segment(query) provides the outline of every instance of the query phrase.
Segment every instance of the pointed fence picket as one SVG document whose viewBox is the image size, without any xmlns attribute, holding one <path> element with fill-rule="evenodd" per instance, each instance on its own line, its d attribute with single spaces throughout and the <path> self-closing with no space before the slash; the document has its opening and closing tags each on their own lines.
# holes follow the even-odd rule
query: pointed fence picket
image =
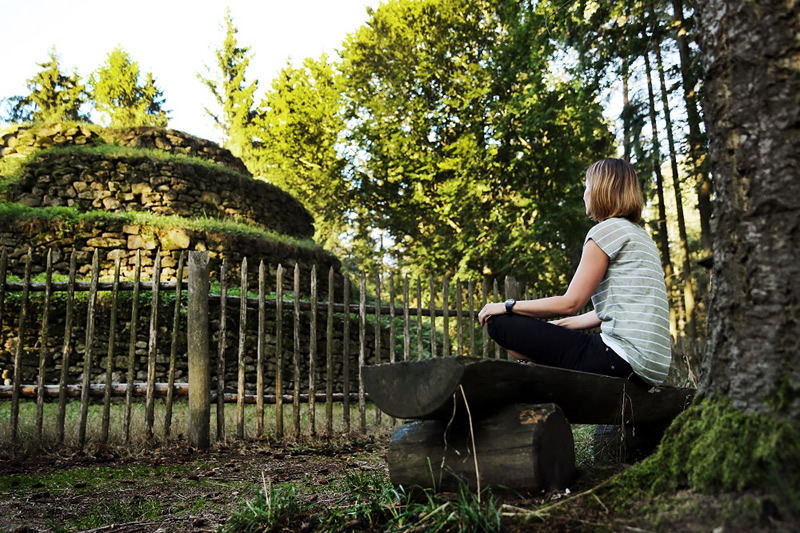
<svg viewBox="0 0 800 533">
<path fill-rule="evenodd" d="M 370 424 L 383 425 L 382 413 L 377 409 L 368 416 L 366 395 L 360 370 L 363 365 L 459 354 L 500 358 L 500 348 L 492 349 L 484 328 L 476 327 L 477 310 L 488 301 L 502 299 L 498 280 L 452 280 L 446 275 L 439 277 L 441 290 L 437 291 L 437 277 L 432 274 L 427 279 L 386 271 L 357 273 L 357 294 L 351 295 L 351 277 L 329 269 L 326 280 L 313 264 L 305 280 L 296 261 L 288 277 L 283 264 L 274 265 L 274 278 L 269 279 L 270 263 L 259 260 L 256 280 L 248 278 L 248 257 L 238 266 L 238 294 L 230 294 L 228 261 L 222 260 L 217 271 L 211 273 L 206 259 L 206 282 L 214 278 L 219 288 L 205 295 L 206 312 L 213 316 L 206 334 L 214 348 L 207 371 L 215 386 L 206 393 L 210 415 L 210 401 L 215 402 L 215 440 L 271 437 L 285 439 L 284 404 L 291 403 L 292 437 L 334 435 L 334 405 L 342 404 L 340 424 L 344 432 L 351 432 L 351 401 L 357 401 L 358 419 L 355 430 L 364 434 Z M 0 324 L 22 341 L 15 344 L 12 385 L 0 387 L 0 398 L 11 398 L 9 429 L 13 443 L 19 428 L 19 402 L 31 395 L 36 401 L 35 439 L 41 440 L 46 419 L 44 406 L 52 398 L 57 398 L 56 442 L 65 444 L 67 403 L 77 395 L 81 399 L 77 443 L 81 448 L 88 442 L 89 404 L 100 399 L 102 406 L 101 443 L 111 439 L 113 397 L 124 396 L 121 441 L 131 442 L 134 399 L 144 396 L 144 434 L 136 438 L 172 437 L 174 402 L 191 389 L 184 383 L 176 383 L 176 369 L 187 365 L 185 354 L 187 324 L 193 319 L 184 279 L 186 255 L 180 251 L 175 280 L 161 281 L 161 251 L 155 249 L 147 260 L 152 276 L 142 281 L 143 253 L 134 256 L 133 280 L 120 280 L 120 256 L 114 256 L 113 281 L 100 281 L 97 249 L 92 256 L 90 281 L 79 281 L 76 252 L 69 253 L 68 281 L 53 281 L 53 255 L 48 252 L 43 282 L 31 281 L 32 253 L 17 259 L 16 269 L 25 267 L 22 281 L 8 280 L 9 256 L 4 249 L 0 254 Z M 83 370 L 79 384 L 69 382 L 79 326 L 85 335 L 79 367 Z M 30 386 L 22 382 L 26 354 L 37 352 L 38 367 Z M 235 403 L 235 434 L 226 432 L 226 404 Z M 156 427 L 155 399 L 165 397 L 163 427 Z M 502 281 L 505 295 L 530 295 L 508 279 Z M 175 295 L 170 312 L 160 319 L 160 311 L 167 311 L 162 292 Z M 37 336 L 31 330 L 33 308 L 41 312 Z M 226 381 L 228 357 L 235 357 L 234 380 Z M 149 331 L 141 332 L 142 304 L 148 314 Z M 48 367 L 60 355 L 60 371 L 57 379 Z M 130 294 L 129 314 L 120 303 L 120 294 Z M 324 424 L 317 420 L 317 402 L 324 402 Z M 86 322 L 77 323 L 78 307 L 85 308 Z M 119 341 L 127 328 L 127 358 Z M 55 313 L 63 315 L 57 332 L 51 320 Z M 91 383 L 95 365 L 99 369 L 100 383 Z M 12 308 L 8 303 L 10 293 L 21 294 Z M 238 321 L 232 324 L 229 312 L 238 309 Z M 247 418 L 249 404 L 254 404 L 255 417 Z M 88 298 L 75 299 L 78 292 L 88 293 Z M 97 295 L 109 293 L 100 306 Z M 33 293 L 45 295 L 32 303 Z M 102 335 L 96 327 L 101 321 L 104 326 Z M 275 418 L 266 416 L 268 404 Z M 136 376 L 139 363 L 146 368 Z M 29 342 L 35 336 L 35 351 Z"/>
</svg>

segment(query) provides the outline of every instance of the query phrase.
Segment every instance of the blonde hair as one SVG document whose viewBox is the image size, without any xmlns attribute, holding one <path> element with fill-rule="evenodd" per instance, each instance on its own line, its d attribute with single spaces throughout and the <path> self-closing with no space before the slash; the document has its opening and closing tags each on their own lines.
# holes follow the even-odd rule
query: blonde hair
<svg viewBox="0 0 800 533">
<path fill-rule="evenodd" d="M 596 221 L 601 221 L 611 218 L 625 218 L 637 223 L 641 218 L 644 203 L 641 189 L 637 175 L 632 166 L 626 160 L 615 158 L 608 158 L 596 162 L 589 167 L 586 172 L 590 196 L 589 203 L 589 216 Z"/>
</svg>

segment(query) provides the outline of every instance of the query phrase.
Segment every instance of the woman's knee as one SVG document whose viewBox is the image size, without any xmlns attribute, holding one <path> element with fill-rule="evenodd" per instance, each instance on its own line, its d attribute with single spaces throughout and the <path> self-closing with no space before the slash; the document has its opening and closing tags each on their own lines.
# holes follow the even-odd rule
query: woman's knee
<svg viewBox="0 0 800 533">
<path fill-rule="evenodd" d="M 505 315 L 496 315 L 487 321 L 487 333 L 493 340 L 502 346 L 504 345 L 505 334 L 508 324 L 508 317 Z"/>
</svg>

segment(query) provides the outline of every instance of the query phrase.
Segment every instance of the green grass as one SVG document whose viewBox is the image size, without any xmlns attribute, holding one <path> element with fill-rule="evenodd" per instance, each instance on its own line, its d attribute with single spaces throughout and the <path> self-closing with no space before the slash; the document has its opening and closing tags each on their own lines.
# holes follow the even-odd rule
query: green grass
<svg viewBox="0 0 800 533">
<path fill-rule="evenodd" d="M 220 530 L 223 533 L 232 533 L 244 531 L 274 532 L 290 530 L 292 524 L 299 524 L 309 516 L 312 506 L 298 497 L 296 488 L 290 484 L 273 486 L 272 482 L 262 481 L 263 485 L 254 501 L 246 503 L 240 510 L 235 512 Z"/>
<path fill-rule="evenodd" d="M 0 201 L 0 221 L 17 221 L 19 226 L 43 224 L 47 227 L 38 227 L 37 233 L 50 230 L 60 234 L 69 234 L 74 227 L 81 225 L 91 226 L 104 221 L 138 225 L 156 229 L 169 229 L 178 228 L 228 236 L 239 236 L 286 244 L 304 249 L 322 251 L 322 247 L 308 239 L 300 239 L 261 229 L 233 219 L 219 219 L 208 217 L 185 218 L 173 215 L 159 215 L 147 212 L 138 212 L 114 213 L 97 210 L 82 212 L 73 207 L 57 207 L 41 208 L 29 207 L 15 203 Z"/>
<path fill-rule="evenodd" d="M 130 440 L 126 445 L 124 431 L 124 403 L 116 398 L 111 406 L 108 444 L 115 447 L 123 447 L 130 453 L 151 448 L 153 443 L 163 442 L 185 436 L 188 420 L 188 402 L 184 399 L 176 399 L 173 408 L 170 436 L 165 434 L 166 406 L 163 399 L 157 399 L 154 408 L 154 435 L 151 441 L 147 436 L 145 415 L 146 411 L 142 398 L 132 403 L 130 429 Z M 20 455 L 35 455 L 40 450 L 48 450 L 57 446 L 57 399 L 44 403 L 42 440 L 36 441 L 36 418 L 37 408 L 34 400 L 20 401 L 18 436 L 15 442 L 11 443 L 11 429 L 8 423 L 0 424 L 0 450 L 13 450 Z M 309 404 L 300 404 L 300 434 L 295 434 L 294 413 L 291 401 L 283 406 L 283 436 L 279 437 L 276 432 L 276 411 L 274 405 L 268 404 L 264 406 L 265 428 L 264 438 L 284 443 L 302 445 L 326 433 L 326 404 L 318 401 L 315 405 L 315 436 L 311 435 Z M 64 446 L 68 450 L 79 448 L 80 401 L 73 400 L 66 404 Z M 93 443 L 100 443 L 102 426 L 102 404 L 93 403 L 89 405 L 87 420 L 87 452 L 93 454 Z M 390 429 L 390 417 L 383 416 L 379 425 L 376 421 L 375 408 L 372 404 L 366 404 L 367 425 L 365 433 L 369 435 L 387 433 Z M 236 440 L 238 419 L 236 403 L 226 403 L 225 408 L 225 441 Z M 259 437 L 257 433 L 257 417 L 255 405 L 247 404 L 244 410 L 244 439 L 255 439 Z M 343 406 L 334 402 L 332 416 L 334 437 L 346 437 Z M 360 433 L 360 416 L 357 402 L 350 402 L 350 433 L 356 435 Z M 11 400 L 0 400 L 0 420 L 10 420 Z M 216 404 L 212 404 L 210 417 L 211 437 L 215 441 L 217 424 Z"/>
<path fill-rule="evenodd" d="M 331 504 L 312 503 L 301 497 L 299 487 L 287 484 L 278 487 L 265 483 L 255 500 L 245 502 L 220 531 L 271 531 L 295 530 L 305 522 L 314 525 L 320 531 L 399 531 L 420 532 L 424 531 L 453 532 L 469 531 L 488 532 L 501 530 L 501 517 L 498 504 L 491 492 L 485 489 L 479 496 L 462 483 L 456 493 L 437 493 L 426 489 L 407 493 L 402 488 L 395 488 L 385 473 L 380 471 L 364 471 L 348 474 L 334 491 L 341 497 Z"/>
<path fill-rule="evenodd" d="M 146 158 L 169 162 L 174 162 L 203 167 L 218 173 L 227 174 L 245 180 L 253 180 L 254 178 L 229 167 L 203 158 L 165 151 L 153 148 L 145 148 L 122 146 L 100 142 L 96 144 L 78 145 L 58 145 L 35 152 L 27 158 L 16 157 L 0 159 L 0 174 L 5 175 L 6 181 L 13 182 L 20 178 L 26 167 L 36 165 L 37 161 L 50 155 L 70 155 L 100 157 L 108 159 L 125 159 L 132 160 Z"/>
<path fill-rule="evenodd" d="M 112 524 L 120 524 L 155 520 L 165 515 L 160 499 L 151 497 L 136 497 L 129 501 L 104 501 L 93 504 L 89 513 L 77 519 L 67 521 L 66 529 L 79 531 L 98 528 Z"/>
</svg>

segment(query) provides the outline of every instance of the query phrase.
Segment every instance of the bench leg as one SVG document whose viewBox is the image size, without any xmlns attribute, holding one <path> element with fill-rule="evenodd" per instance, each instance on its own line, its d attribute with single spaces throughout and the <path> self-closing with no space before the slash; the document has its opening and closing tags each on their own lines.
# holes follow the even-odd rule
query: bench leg
<svg viewBox="0 0 800 533">
<path fill-rule="evenodd" d="M 651 422 L 649 423 L 618 425 L 598 425 L 595 429 L 592 440 L 592 451 L 595 462 L 602 463 L 634 463 L 646 457 L 654 452 L 670 422 Z"/>
<path fill-rule="evenodd" d="M 574 443 L 570 426 L 560 408 L 554 404 L 512 404 L 472 423 L 475 444 L 473 448 L 468 419 L 459 419 L 450 425 L 445 421 L 412 421 L 397 428 L 393 435 L 388 454 L 388 464 L 392 483 L 407 487 L 418 486 L 453 492 L 457 487 L 459 478 L 467 482 L 472 489 L 477 488 L 479 475 L 481 488 L 489 487 L 534 491 L 566 488 L 573 478 L 575 471 Z M 474 466 L 477 449 L 477 474 Z"/>
</svg>

